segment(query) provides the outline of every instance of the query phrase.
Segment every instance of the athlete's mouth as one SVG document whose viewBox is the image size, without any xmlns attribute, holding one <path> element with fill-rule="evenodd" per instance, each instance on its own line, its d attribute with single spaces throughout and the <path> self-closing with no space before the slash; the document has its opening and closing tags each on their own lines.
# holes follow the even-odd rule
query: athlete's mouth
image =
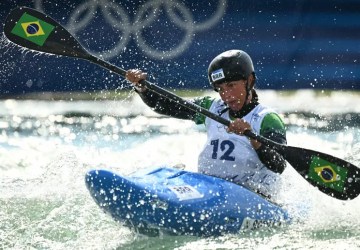
<svg viewBox="0 0 360 250">
<path fill-rule="evenodd" d="M 228 105 L 235 105 L 240 103 L 240 100 L 230 100 L 226 102 Z"/>
</svg>

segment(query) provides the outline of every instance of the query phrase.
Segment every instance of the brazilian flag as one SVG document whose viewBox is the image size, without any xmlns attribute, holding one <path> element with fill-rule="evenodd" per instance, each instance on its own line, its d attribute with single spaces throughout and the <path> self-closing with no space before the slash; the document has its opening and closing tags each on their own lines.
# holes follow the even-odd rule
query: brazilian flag
<svg viewBox="0 0 360 250">
<path fill-rule="evenodd" d="M 339 192 L 344 192 L 344 185 L 347 179 L 348 172 L 346 168 L 336 165 L 313 155 L 308 175 L 308 178 L 321 184 L 326 187 L 330 188 Z"/>
<path fill-rule="evenodd" d="M 14 27 L 11 32 L 13 34 L 23 38 L 40 46 L 44 46 L 43 45 L 55 27 L 55 26 L 52 25 L 48 23 L 30 15 L 26 13 L 24 13 Z"/>
</svg>

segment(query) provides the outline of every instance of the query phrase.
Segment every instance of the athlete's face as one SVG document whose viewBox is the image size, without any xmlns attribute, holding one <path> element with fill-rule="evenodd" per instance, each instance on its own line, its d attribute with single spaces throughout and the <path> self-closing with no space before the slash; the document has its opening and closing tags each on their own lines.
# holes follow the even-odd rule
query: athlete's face
<svg viewBox="0 0 360 250">
<path fill-rule="evenodd" d="M 237 80 L 239 81 L 235 81 L 227 82 L 217 85 L 217 89 L 219 93 L 222 100 L 227 104 L 230 109 L 234 111 L 238 111 L 243 107 L 246 102 L 246 80 Z"/>
</svg>

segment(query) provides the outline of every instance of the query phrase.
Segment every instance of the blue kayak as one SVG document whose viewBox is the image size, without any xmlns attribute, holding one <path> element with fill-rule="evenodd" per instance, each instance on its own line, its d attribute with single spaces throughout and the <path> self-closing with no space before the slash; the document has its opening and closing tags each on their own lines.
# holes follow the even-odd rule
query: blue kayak
<svg viewBox="0 0 360 250">
<path fill-rule="evenodd" d="M 279 226 L 289 222 L 290 218 L 286 210 L 255 193 L 243 187 L 219 178 L 173 168 L 161 167 L 156 169 L 139 171 L 129 176 L 124 177 L 107 170 L 93 170 L 88 172 L 85 177 L 86 185 L 92 197 L 103 211 L 110 215 L 117 221 L 121 222 L 142 234 L 155 235 L 162 233 L 178 235 L 215 236 L 230 233 L 237 233 L 242 230 L 253 229 L 266 226 Z"/>
</svg>

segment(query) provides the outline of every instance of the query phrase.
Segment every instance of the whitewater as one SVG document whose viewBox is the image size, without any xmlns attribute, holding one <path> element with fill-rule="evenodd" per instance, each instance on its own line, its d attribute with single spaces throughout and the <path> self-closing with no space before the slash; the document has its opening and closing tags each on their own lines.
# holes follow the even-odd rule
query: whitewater
<svg viewBox="0 0 360 250">
<path fill-rule="evenodd" d="M 155 166 L 170 166 L 180 163 L 185 164 L 186 170 L 196 171 L 197 157 L 205 140 L 204 128 L 191 122 L 158 115 L 144 105 L 136 93 L 130 92 L 126 98 L 87 100 L 3 99 L 0 103 L 0 249 L 211 249 L 360 249 L 360 224 L 358 217 L 360 198 L 349 201 L 341 201 L 325 195 L 309 184 L 289 165 L 285 171 L 281 199 L 293 213 L 297 213 L 297 205 L 306 206 L 306 214 L 298 214 L 304 218 L 284 228 L 245 232 L 213 238 L 202 238 L 186 236 L 170 236 L 150 237 L 144 236 L 114 221 L 100 210 L 90 196 L 84 184 L 85 173 L 92 169 L 107 169 L 122 175 L 127 175 L 139 169 Z M 259 90 L 260 102 L 276 109 L 283 117 L 287 127 L 288 145 L 307 148 L 330 154 L 360 166 L 360 93 L 348 91 L 314 91 L 310 90 L 290 91 Z M 216 96 L 216 93 L 207 92 L 203 94 Z"/>
</svg>

